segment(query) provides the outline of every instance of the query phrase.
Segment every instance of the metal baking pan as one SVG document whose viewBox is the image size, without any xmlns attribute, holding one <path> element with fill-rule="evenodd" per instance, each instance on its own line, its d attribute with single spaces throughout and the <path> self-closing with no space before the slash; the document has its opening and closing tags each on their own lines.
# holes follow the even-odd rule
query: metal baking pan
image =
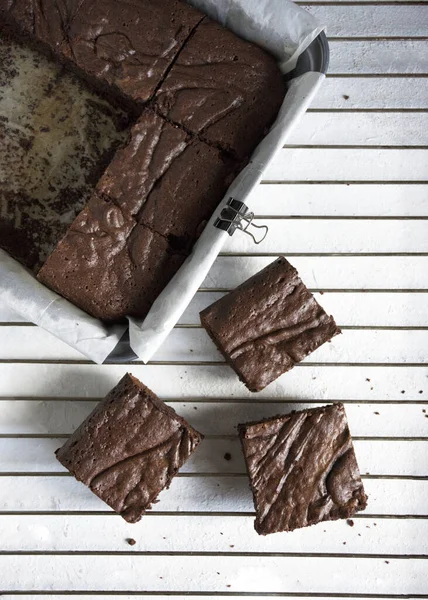
<svg viewBox="0 0 428 600">
<path fill-rule="evenodd" d="M 326 74 L 328 69 L 330 55 L 328 42 L 325 33 L 321 32 L 317 37 L 300 56 L 295 67 L 286 77 L 288 81 L 306 73 L 311 71 Z M 121 364 L 131 362 L 137 360 L 138 356 L 131 350 L 129 343 L 129 334 L 127 330 L 112 353 L 107 358 L 103 364 Z"/>
</svg>

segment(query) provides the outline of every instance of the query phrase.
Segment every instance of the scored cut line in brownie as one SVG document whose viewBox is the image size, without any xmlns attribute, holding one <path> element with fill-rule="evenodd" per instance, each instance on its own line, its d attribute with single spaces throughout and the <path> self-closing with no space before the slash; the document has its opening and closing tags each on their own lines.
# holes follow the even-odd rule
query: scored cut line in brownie
<svg viewBox="0 0 428 600">
<path fill-rule="evenodd" d="M 367 499 L 361 479 L 343 404 L 336 404 L 325 407 L 305 410 L 250 423 L 239 425 L 238 429 L 250 481 L 256 512 L 255 530 L 262 535 L 282 531 L 290 531 L 325 521 L 348 518 L 366 508 Z"/>
<path fill-rule="evenodd" d="M 260 391 L 277 378 L 300 362 L 321 345 L 341 332 L 332 317 L 327 315 L 303 283 L 296 270 L 284 257 L 280 257 L 261 271 L 200 313 L 201 323 L 241 380 L 252 391 Z"/>
<path fill-rule="evenodd" d="M 165 405 L 152 391 L 131 375 L 127 374 L 95 409 L 60 449 L 56 451 L 57 459 L 80 481 L 129 522 L 137 522 L 163 489 L 168 488 L 173 477 L 194 451 L 204 437 L 194 429 L 171 408 Z"/>
<path fill-rule="evenodd" d="M 218 23 L 207 18 L 198 26 L 193 35 L 177 58 L 168 75 L 161 85 L 156 95 L 155 103 L 159 113 L 211 143 L 215 144 L 241 158 L 249 157 L 276 117 L 285 95 L 285 86 L 283 76 L 272 57 L 259 47 L 242 39 Z"/>
<path fill-rule="evenodd" d="M 97 185 L 94 193 L 86 208 L 76 219 L 38 273 L 38 279 L 90 314 L 105 321 L 118 321 L 128 316 L 144 318 L 158 295 L 183 263 L 200 231 L 200 226 L 210 217 L 226 190 L 235 167 L 234 163 L 224 162 L 220 152 L 196 140 L 189 139 L 187 134 L 162 119 L 147 108 L 133 129 L 130 144 L 118 151 Z"/>
</svg>

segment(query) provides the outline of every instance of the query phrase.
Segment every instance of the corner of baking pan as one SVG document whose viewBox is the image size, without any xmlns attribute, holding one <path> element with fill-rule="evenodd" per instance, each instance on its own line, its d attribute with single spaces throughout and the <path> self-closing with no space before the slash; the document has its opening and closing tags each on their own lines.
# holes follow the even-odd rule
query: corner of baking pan
<svg viewBox="0 0 428 600">
<path fill-rule="evenodd" d="M 330 53 L 328 41 L 325 33 L 323 30 L 311 43 L 305 51 L 299 57 L 295 68 L 286 76 L 287 80 L 293 79 L 308 72 L 318 72 L 324 74 L 326 74 L 328 70 L 330 58 Z"/>
<path fill-rule="evenodd" d="M 311 71 L 318 72 L 325 74 L 328 70 L 330 54 L 328 40 L 323 30 L 301 55 L 298 60 L 295 69 L 287 75 L 287 79 L 289 80 Z M 122 363 L 129 363 L 139 358 L 132 350 L 129 343 L 129 333 L 127 330 L 112 353 L 107 358 L 103 364 Z"/>
</svg>

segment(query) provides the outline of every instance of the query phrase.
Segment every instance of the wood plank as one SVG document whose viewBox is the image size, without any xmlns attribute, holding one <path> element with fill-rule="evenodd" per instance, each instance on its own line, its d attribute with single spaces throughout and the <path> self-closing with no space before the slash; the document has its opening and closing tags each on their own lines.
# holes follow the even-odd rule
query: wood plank
<svg viewBox="0 0 428 600">
<path fill-rule="evenodd" d="M 333 314 L 337 322 L 342 326 L 360 326 L 425 327 L 428 321 L 428 292 L 424 294 L 404 293 L 380 293 L 376 292 L 368 293 L 343 293 L 327 292 L 322 294 L 314 293 L 315 298 L 329 314 Z M 223 296 L 226 292 L 198 292 L 179 321 L 180 325 L 200 325 L 199 312 Z M 23 317 L 12 315 L 0 301 L 0 322 L 8 322 L 9 318 L 12 322 L 25 321 Z"/>
<path fill-rule="evenodd" d="M 333 314 L 337 322 L 342 326 L 360 326 L 425 327 L 428 321 L 428 292 L 424 294 L 404 293 L 389 293 L 369 292 L 346 293 L 324 292 L 314 294 L 315 298 L 329 314 Z M 223 296 L 226 292 L 198 292 L 179 321 L 180 325 L 200 325 L 199 312 Z M 25 322 L 24 318 L 18 315 L 14 317 L 0 301 L 0 322 L 8 322 L 9 318 L 13 322 Z"/>
<path fill-rule="evenodd" d="M 340 364 L 363 363 L 427 363 L 428 330 L 364 330 L 344 330 L 342 335 L 335 337 L 331 343 L 324 344 L 303 361 L 306 363 Z M 0 360 L 86 360 L 83 355 L 41 328 L 14 326 L 4 326 L 1 331 L 2 341 L 0 348 Z M 171 331 L 167 342 L 153 355 L 153 362 L 218 362 L 223 363 L 224 359 L 206 332 L 203 328 L 177 328 Z"/>
<path fill-rule="evenodd" d="M 258 223 L 269 226 L 269 232 L 266 239 L 257 246 L 258 253 L 271 253 L 275 254 L 300 253 L 387 253 L 428 252 L 428 244 L 427 225 L 425 221 L 417 220 L 393 220 L 389 221 L 379 220 L 363 220 L 359 221 L 347 220 L 307 220 L 285 221 L 281 219 L 263 219 Z M 224 252 L 232 252 L 243 253 L 254 251 L 254 243 L 251 237 L 238 232 L 235 236 L 229 236 L 224 246 Z"/>
<path fill-rule="evenodd" d="M 426 44 L 424 40 L 374 40 L 352 41 L 336 41 L 332 40 L 329 42 L 330 48 L 330 56 L 329 75 L 356 75 L 373 74 L 377 75 L 396 74 L 426 74 L 428 70 L 427 62 L 425 58 Z"/>
<path fill-rule="evenodd" d="M 335 112 L 323 113 L 311 112 L 305 114 L 298 126 L 287 141 L 287 145 L 308 145 L 383 146 L 415 146 L 428 145 L 428 113 L 390 112 L 357 112 L 351 116 L 346 112 Z"/>
<path fill-rule="evenodd" d="M 85 486 L 70 476 L 5 476 L 1 476 L 0 499 L 0 512 L 23 512 L 92 511 L 111 512 L 109 508 Z M 246 476 L 217 475 L 208 477 L 196 475 L 177 476 L 173 481 L 169 490 L 162 491 L 158 503 L 153 507 L 153 512 L 171 513 L 182 512 L 231 512 L 244 513 L 253 512 L 253 501 Z M 426 496 L 428 492 L 428 481 L 409 479 L 370 479 L 364 478 L 364 485 L 369 498 L 367 513 L 375 515 L 427 515 Z M 400 503 L 395 501 L 400 497 Z"/>
<path fill-rule="evenodd" d="M 337 184 L 333 183 L 319 184 L 306 184 L 269 184 L 257 186 L 254 191 L 248 199 L 248 204 L 256 215 L 273 216 L 304 216 L 365 217 L 369 216 L 394 217 L 428 216 L 428 185 L 408 184 L 387 185 L 379 184 Z M 348 121 L 352 121 L 353 117 L 348 116 Z"/>
<path fill-rule="evenodd" d="M 356 109 L 360 110 L 367 109 L 426 109 L 428 105 L 428 97 L 427 93 L 428 83 L 425 78 L 411 77 L 354 77 L 350 76 L 343 78 L 332 75 L 326 78 L 311 105 L 311 109 L 345 109 L 349 110 Z"/>
<path fill-rule="evenodd" d="M 285 589 L 292 593 L 302 590 L 302 580 L 308 592 L 347 593 L 359 593 L 372 586 L 384 593 L 424 593 L 427 576 L 423 561 L 419 560 L 393 559 L 387 565 L 383 559 L 355 559 L 344 562 L 339 558 L 308 558 L 217 556 L 168 556 L 167 560 L 162 556 L 134 556 L 131 562 L 128 556 L 104 556 L 92 556 L 90 560 L 83 556 L 1 556 L 0 569 L 3 574 L 3 590 L 86 590 L 101 589 L 105 591 L 125 589 L 158 591 L 193 591 L 280 592 Z"/>
<path fill-rule="evenodd" d="M 301 6 L 315 16 L 322 23 L 327 24 L 327 33 L 329 38 L 342 37 L 426 37 L 428 29 L 428 7 L 419 5 L 409 6 L 396 4 L 392 6 L 372 5 L 330 5 L 326 6 L 306 5 Z"/>
<path fill-rule="evenodd" d="M 420 366 L 335 366 L 298 366 L 278 379 L 264 390 L 256 395 L 249 392 L 227 365 L 212 366 L 208 365 L 116 365 L 68 364 L 21 364 L 7 363 L 0 366 L 0 398 L 33 397 L 99 398 L 104 396 L 119 380 L 129 370 L 163 398 L 216 398 L 224 400 L 234 398 L 275 398 L 299 400 L 314 398 L 327 401 L 331 398 L 338 400 L 397 400 L 402 401 L 423 400 L 428 393 L 427 380 L 428 368 Z"/>
<path fill-rule="evenodd" d="M 299 272 L 302 279 L 309 288 L 322 290 L 367 289 L 373 290 L 392 289 L 402 290 L 409 289 L 428 289 L 428 257 L 408 257 L 402 256 L 380 257 L 310 257 L 293 257 L 289 260 Z M 213 290 L 226 289 L 232 289 L 275 260 L 276 256 L 224 256 L 217 259 L 203 284 L 202 288 Z"/>
<path fill-rule="evenodd" d="M 428 464 L 426 460 L 428 453 L 428 435 L 427 441 L 355 440 L 354 444 L 361 473 L 375 475 L 412 476 L 428 476 Z M 68 472 L 56 459 L 54 452 L 65 443 L 64 438 L 0 438 L 0 473 L 47 473 Z M 180 472 L 189 473 L 245 473 L 245 466 L 239 441 L 237 437 L 233 439 L 225 438 L 206 438 L 198 450 L 182 468 Z M 390 460 L 394 455 L 394 461 Z"/>
<path fill-rule="evenodd" d="M 268 399 L 259 402 L 254 396 L 246 401 L 233 399 L 229 401 L 208 401 L 204 398 L 192 401 L 173 401 L 167 402 L 196 428 L 206 435 L 217 436 L 235 436 L 237 424 L 261 419 L 265 417 L 325 404 L 328 400 L 314 400 L 315 404 L 307 401 L 298 402 L 291 399 L 273 402 Z M 98 400 L 59 400 L 37 399 L 35 400 L 5 400 L 0 403 L 1 420 L 0 435 L 67 435 L 74 431 L 95 407 Z M 406 400 L 407 393 L 402 396 L 402 403 L 396 404 L 369 402 L 364 403 L 350 402 L 345 404 L 351 432 L 354 436 L 375 438 L 382 437 L 394 438 L 407 437 L 428 437 L 428 403 L 414 404 Z M 372 393 L 371 387 L 381 387 L 376 380 L 359 384 L 365 389 L 367 397 Z M 427 395 L 418 395 L 419 399 L 426 399 Z M 32 455 L 27 460 L 33 460 Z"/>
<path fill-rule="evenodd" d="M 296 149 L 284 148 L 276 157 L 263 175 L 264 181 L 271 181 L 275 182 L 284 181 L 300 182 L 311 181 L 342 181 L 346 182 L 359 181 L 426 181 L 428 170 L 428 151 L 413 149 L 409 150 L 387 149 L 333 149 L 329 148 L 315 149 Z"/>
<path fill-rule="evenodd" d="M 332 314 L 340 326 L 375 326 L 426 327 L 428 322 L 428 294 L 394 293 L 339 293 L 330 292 L 322 294 L 316 293 L 315 298 L 329 314 Z M 198 292 L 178 323 L 182 324 L 195 325 L 200 325 L 199 312 L 226 294 L 222 292 Z"/>
<path fill-rule="evenodd" d="M 137 526 L 124 522 L 120 517 L 95 515 L 62 516 L 0 515 L 0 532 L 3 551 L 11 552 L 40 551 L 78 551 L 187 552 L 218 552 L 231 554 L 241 552 L 291 553 L 390 554 L 420 554 L 424 552 L 428 529 L 428 520 L 412 519 L 366 519 L 363 512 L 358 518 L 353 519 L 354 524 L 351 528 L 345 521 L 330 522 L 318 526 L 294 531 L 293 533 L 262 537 L 255 534 L 252 516 L 184 516 L 166 515 L 152 515 L 148 513 Z M 188 532 L 184 536 L 174 535 L 176 529 Z M 136 540 L 136 544 L 131 547 L 127 542 L 128 537 Z"/>
</svg>

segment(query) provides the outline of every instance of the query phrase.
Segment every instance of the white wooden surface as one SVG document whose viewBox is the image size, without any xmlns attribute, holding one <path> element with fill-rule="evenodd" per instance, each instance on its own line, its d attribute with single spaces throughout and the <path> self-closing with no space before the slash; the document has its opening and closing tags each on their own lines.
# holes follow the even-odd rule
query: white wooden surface
<svg viewBox="0 0 428 600">
<path fill-rule="evenodd" d="M 3 598 L 117 598 L 188 598 L 227 597 L 354 598 L 364 599 L 428 598 L 428 327 L 428 4 L 418 2 L 315 0 L 304 6 L 329 24 L 331 63 L 329 76 L 302 123 L 253 196 L 256 213 L 270 225 L 270 236 L 257 248 L 238 235 L 231 240 L 176 329 L 150 365 L 98 367 L 0 304 L 0 592 Z M 355 517 L 353 528 L 345 522 L 329 523 L 288 534 L 258 537 L 253 529 L 253 509 L 235 429 L 236 423 L 333 400 L 344 400 L 369 500 L 367 512 Z M 137 525 L 126 524 L 55 462 L 53 452 L 129 368 L 208 437 L 152 511 Z M 238 381 L 199 326 L 198 312 L 282 253 L 286 253 L 316 297 L 343 327 L 343 335 L 314 353 L 308 360 L 257 396 L 249 393 Z M 131 548 L 126 540 L 131 537 L 137 542 Z"/>
</svg>

